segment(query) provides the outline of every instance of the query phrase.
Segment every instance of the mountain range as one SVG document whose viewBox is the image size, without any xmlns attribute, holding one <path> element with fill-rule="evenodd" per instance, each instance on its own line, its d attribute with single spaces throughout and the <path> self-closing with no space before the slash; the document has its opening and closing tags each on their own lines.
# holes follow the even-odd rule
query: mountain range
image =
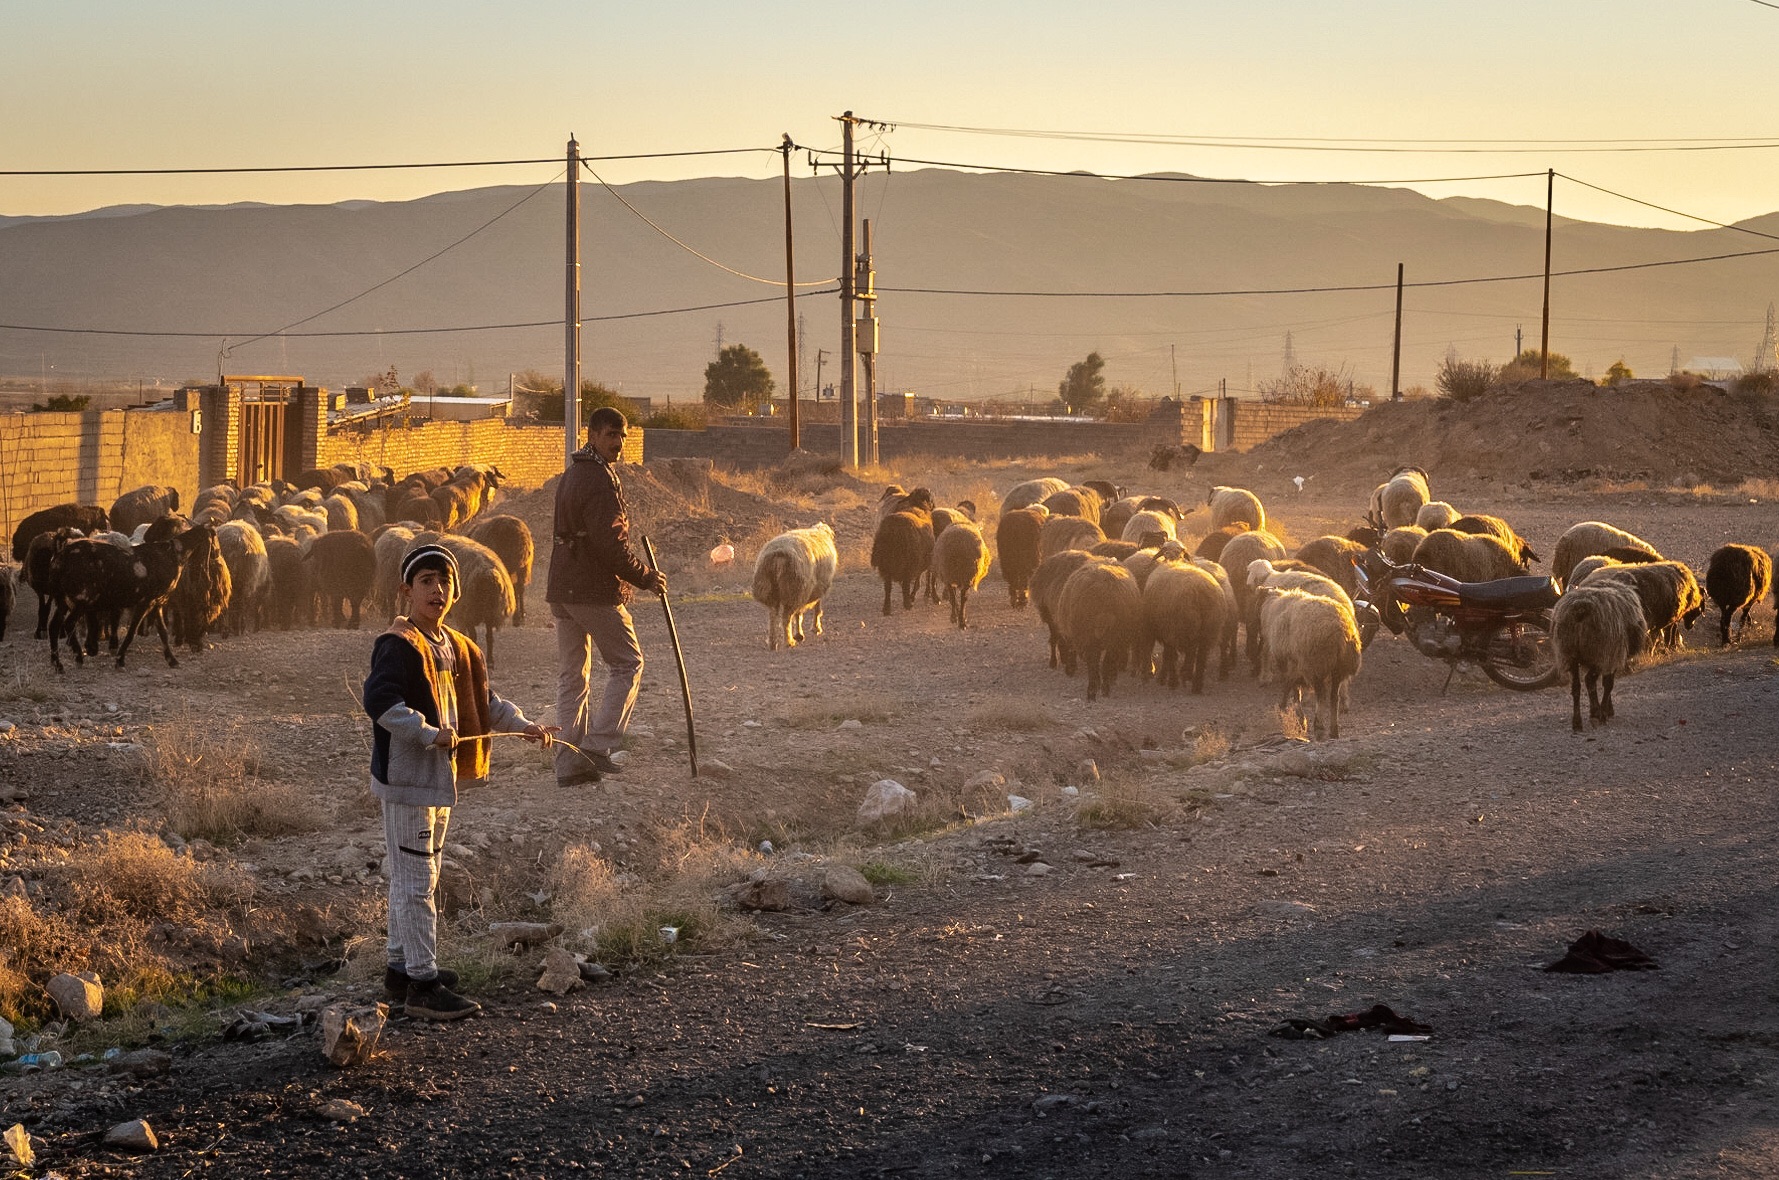
<svg viewBox="0 0 1779 1180">
<path fill-rule="evenodd" d="M 1500 361 L 1539 342 L 1545 210 L 1474 198 L 1435 199 L 1407 189 L 1348 185 L 1274 186 L 1165 175 L 1129 180 L 930 170 L 869 174 L 858 183 L 858 212 L 872 223 L 882 345 L 878 386 L 956 400 L 1052 393 L 1071 362 L 1099 351 L 1108 383 L 1149 393 L 1253 390 L 1278 375 L 1289 356 L 1388 392 L 1397 262 L 1406 268 L 1401 385 L 1428 385 L 1447 353 Z M 296 373 L 336 388 L 388 369 L 501 391 L 515 370 L 562 371 L 565 187 L 560 183 L 488 187 L 395 202 L 354 200 L 333 205 L 117 206 L 55 217 L 0 217 L 0 376 L 29 382 L 101 379 L 190 380 L 226 373 Z M 640 397 L 696 399 L 719 342 L 754 347 L 785 386 L 783 182 L 715 177 L 581 188 L 583 374 Z M 1621 357 L 1640 375 L 1667 373 L 1674 356 L 1753 358 L 1779 285 L 1779 253 L 1642 269 L 1610 269 L 1770 249 L 1779 230 L 1777 213 L 1731 227 L 1679 232 L 1554 219 L 1552 348 L 1595 375 Z M 830 176 L 792 181 L 803 351 L 799 388 L 834 382 L 840 327 L 831 279 L 841 269 L 839 181 Z"/>
</svg>

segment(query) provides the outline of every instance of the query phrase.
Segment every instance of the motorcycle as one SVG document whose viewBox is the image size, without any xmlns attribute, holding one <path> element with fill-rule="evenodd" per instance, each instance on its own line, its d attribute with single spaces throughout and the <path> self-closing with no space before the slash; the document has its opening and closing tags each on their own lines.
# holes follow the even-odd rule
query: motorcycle
<svg viewBox="0 0 1779 1180">
<path fill-rule="evenodd" d="M 1355 605 L 1362 619 L 1371 612 L 1383 627 L 1408 639 L 1424 656 L 1447 661 L 1451 668 L 1443 692 L 1460 665 L 1475 663 L 1496 683 L 1513 690 L 1532 691 L 1555 685 L 1562 676 L 1549 630 L 1550 613 L 1560 594 L 1553 578 L 1529 576 L 1468 584 L 1418 565 L 1393 563 L 1377 548 L 1355 562 L 1359 585 Z"/>
</svg>

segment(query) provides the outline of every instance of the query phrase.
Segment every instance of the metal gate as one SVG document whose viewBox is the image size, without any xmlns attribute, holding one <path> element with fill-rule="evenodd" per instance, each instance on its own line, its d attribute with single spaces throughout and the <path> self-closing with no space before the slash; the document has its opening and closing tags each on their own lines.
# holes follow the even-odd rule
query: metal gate
<svg viewBox="0 0 1779 1180">
<path fill-rule="evenodd" d="M 224 386 L 241 386 L 240 415 L 235 471 L 241 487 L 285 477 L 289 442 L 286 429 L 289 409 L 303 380 L 296 376 L 256 376 L 238 375 L 223 377 Z"/>
</svg>

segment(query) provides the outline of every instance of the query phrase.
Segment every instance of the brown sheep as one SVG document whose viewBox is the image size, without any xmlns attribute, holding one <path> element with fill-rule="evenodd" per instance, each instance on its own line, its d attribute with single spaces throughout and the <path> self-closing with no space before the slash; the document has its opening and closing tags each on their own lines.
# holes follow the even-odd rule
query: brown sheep
<svg viewBox="0 0 1779 1180">
<path fill-rule="evenodd" d="M 230 571 L 217 538 L 217 525 L 193 525 L 183 536 L 185 546 L 184 569 L 164 607 L 176 646 L 184 646 L 193 653 L 203 652 L 206 632 L 217 623 L 230 603 L 233 589 Z"/>
<path fill-rule="evenodd" d="M 140 526 L 149 523 L 166 513 L 178 513 L 180 496 L 176 489 L 163 485 L 147 485 L 124 493 L 114 502 L 108 515 L 111 529 L 128 536 Z"/>
<path fill-rule="evenodd" d="M 1003 511 L 997 524 L 995 541 L 1000 563 L 1001 576 L 1007 581 L 1011 606 L 1018 608 L 1027 605 L 1030 581 L 1040 562 L 1040 535 L 1047 512 L 1040 506 Z"/>
<path fill-rule="evenodd" d="M 1067 674 L 1072 675 L 1075 665 L 1067 639 L 1061 630 L 1058 613 L 1062 589 L 1072 574 L 1089 563 L 1098 560 L 1083 550 L 1070 549 L 1043 560 L 1033 575 L 1030 586 L 1031 597 L 1048 635 L 1048 663 L 1050 668 L 1065 667 Z"/>
<path fill-rule="evenodd" d="M 1529 566 L 1542 560 L 1525 540 L 1502 518 L 1480 514 L 1469 514 L 1458 517 L 1445 527 L 1468 534 L 1495 536 L 1517 555 L 1522 565 Z"/>
<path fill-rule="evenodd" d="M 535 554 L 534 540 L 528 525 L 520 518 L 505 513 L 480 518 L 467 530 L 470 539 L 484 545 L 499 556 L 511 581 L 516 603 L 512 618 L 513 626 L 523 625 L 525 614 L 525 590 L 531 580 Z"/>
<path fill-rule="evenodd" d="M 1073 573 L 1064 584 L 1058 603 L 1058 620 L 1069 649 L 1065 657 L 1065 671 L 1072 673 L 1075 660 L 1085 662 L 1087 672 L 1087 698 L 1091 702 L 1101 695 L 1110 695 L 1114 681 L 1143 637 L 1143 599 L 1134 577 L 1125 567 L 1107 560 L 1089 558 L 1089 562 Z"/>
<path fill-rule="evenodd" d="M 1043 523 L 1040 534 L 1040 561 L 1068 549 L 1086 549 L 1106 539 L 1097 525 L 1079 516 L 1052 516 Z"/>
<path fill-rule="evenodd" d="M 912 610 L 921 578 L 931 565 L 934 543 L 931 519 L 924 513 L 907 511 L 891 513 L 880 522 L 874 536 L 869 563 L 884 581 L 883 615 L 890 615 L 892 584 L 901 584 L 904 610 Z"/>
<path fill-rule="evenodd" d="M 1296 559 L 1306 563 L 1339 585 L 1350 599 L 1358 596 L 1358 579 L 1355 562 L 1366 557 L 1367 547 L 1338 536 L 1323 536 L 1309 542 L 1299 548 L 1295 555 Z"/>
<path fill-rule="evenodd" d="M 1494 535 L 1472 535 L 1449 529 L 1432 531 L 1417 547 L 1413 559 L 1415 564 L 1445 574 L 1462 582 L 1481 582 L 1525 575 L 1529 571 L 1518 553 Z"/>
<path fill-rule="evenodd" d="M 359 629 L 362 609 L 372 590 L 375 564 L 373 544 L 367 535 L 356 532 L 327 532 L 313 538 L 302 558 L 309 571 L 309 579 L 325 608 L 331 625 L 335 628 Z M 342 601 L 348 606 L 350 618 L 342 609 Z"/>
</svg>

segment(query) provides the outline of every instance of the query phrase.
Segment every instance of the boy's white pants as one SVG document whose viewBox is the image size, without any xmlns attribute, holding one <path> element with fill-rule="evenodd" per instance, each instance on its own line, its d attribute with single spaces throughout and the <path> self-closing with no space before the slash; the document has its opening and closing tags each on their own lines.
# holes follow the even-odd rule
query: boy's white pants
<svg viewBox="0 0 1779 1180">
<path fill-rule="evenodd" d="M 382 801 L 382 809 L 387 850 L 388 900 L 388 965 L 404 971 L 411 979 L 431 979 L 437 972 L 437 918 L 436 897 L 442 851 L 450 815 L 449 807 L 420 807 Z"/>
</svg>

